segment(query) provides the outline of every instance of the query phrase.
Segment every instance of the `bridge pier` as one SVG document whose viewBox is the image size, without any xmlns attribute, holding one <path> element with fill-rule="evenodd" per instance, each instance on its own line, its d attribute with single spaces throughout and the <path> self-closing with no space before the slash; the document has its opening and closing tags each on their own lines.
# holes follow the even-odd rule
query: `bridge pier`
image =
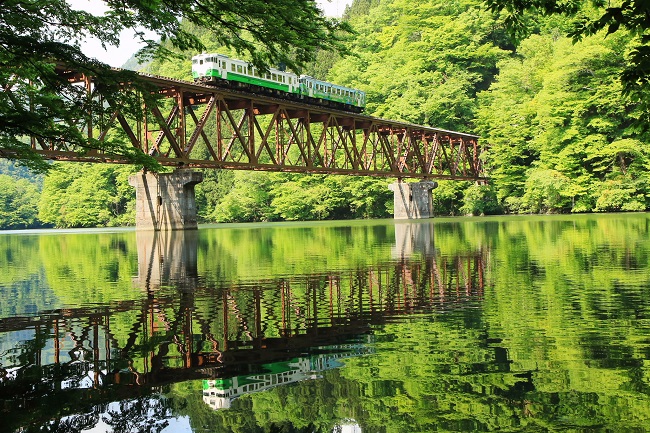
<svg viewBox="0 0 650 433">
<path fill-rule="evenodd" d="M 202 174 L 188 169 L 178 169 L 171 173 L 159 173 L 141 172 L 129 177 L 129 183 L 136 188 L 136 229 L 161 231 L 166 230 L 188 230 L 197 229 L 197 209 L 195 199 L 195 185 L 202 181 Z"/>
<path fill-rule="evenodd" d="M 419 182 L 411 183 L 407 183 L 399 180 L 388 187 L 394 192 L 394 219 L 423 219 L 433 217 L 432 195 L 431 191 L 438 186 L 436 182 L 424 180 Z"/>
</svg>

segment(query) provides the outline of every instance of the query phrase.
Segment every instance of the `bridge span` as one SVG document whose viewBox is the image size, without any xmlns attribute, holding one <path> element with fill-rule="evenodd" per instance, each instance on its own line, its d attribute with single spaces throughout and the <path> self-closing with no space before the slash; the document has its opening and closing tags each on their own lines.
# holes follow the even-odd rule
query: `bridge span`
<svg viewBox="0 0 650 433">
<path fill-rule="evenodd" d="M 201 180 L 200 173 L 188 173 L 185 169 L 210 168 L 388 177 L 399 179 L 394 185 L 396 218 L 426 218 L 431 216 L 431 190 L 436 187 L 435 179 L 485 181 L 478 136 L 403 122 L 388 120 L 284 99 L 145 74 L 138 74 L 151 92 L 140 96 L 143 109 L 137 119 L 128 115 L 108 100 L 100 104 L 102 113 L 91 113 L 79 124 L 87 136 L 102 141 L 111 133 L 124 135 L 136 149 L 155 158 L 164 166 L 176 167 L 177 172 L 169 174 L 143 173 L 132 178 L 138 196 L 137 223 L 139 227 L 158 229 L 196 228 L 196 222 L 193 187 Z M 101 163 L 127 162 L 100 150 L 77 149 L 62 141 L 48 141 L 31 137 L 32 150 L 49 159 Z M 97 79 L 60 66 L 57 71 L 71 83 L 87 89 L 89 98 L 94 98 Z M 420 179 L 417 184 L 401 182 L 406 178 Z"/>
</svg>

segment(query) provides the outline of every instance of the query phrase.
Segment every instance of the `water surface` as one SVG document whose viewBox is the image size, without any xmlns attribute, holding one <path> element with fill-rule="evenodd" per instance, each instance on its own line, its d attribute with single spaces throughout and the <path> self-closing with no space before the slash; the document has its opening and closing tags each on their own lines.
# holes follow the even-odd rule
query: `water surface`
<svg viewBox="0 0 650 433">
<path fill-rule="evenodd" d="M 0 237 L 0 432 L 379 432 L 472 431 L 650 431 L 650 217 L 644 213 L 621 215 L 439 219 L 416 222 L 372 221 L 208 226 L 190 233 L 155 233 L 127 230 L 10 232 Z"/>
</svg>

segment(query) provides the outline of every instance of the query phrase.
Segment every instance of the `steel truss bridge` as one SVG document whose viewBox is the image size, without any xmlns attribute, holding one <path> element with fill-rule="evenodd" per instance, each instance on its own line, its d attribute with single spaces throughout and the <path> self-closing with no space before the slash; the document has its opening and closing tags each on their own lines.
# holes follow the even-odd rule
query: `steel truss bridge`
<svg viewBox="0 0 650 433">
<path fill-rule="evenodd" d="M 428 179 L 485 180 L 478 136 L 346 112 L 302 103 L 145 74 L 139 74 L 159 98 L 142 98 L 143 119 L 130 119 L 117 108 L 108 106 L 101 114 L 103 129 L 89 123 L 82 125 L 88 136 L 103 140 L 113 130 L 126 135 L 134 147 L 156 158 L 162 165 L 178 167 L 215 168 L 354 175 Z M 49 159 L 94 162 L 125 162 L 98 151 L 82 152 L 60 142 L 48 142 L 32 138 L 31 145 L 36 152 Z M 58 69 L 70 82 L 85 86 L 91 98 L 96 84 L 93 78 L 74 71 Z"/>
</svg>

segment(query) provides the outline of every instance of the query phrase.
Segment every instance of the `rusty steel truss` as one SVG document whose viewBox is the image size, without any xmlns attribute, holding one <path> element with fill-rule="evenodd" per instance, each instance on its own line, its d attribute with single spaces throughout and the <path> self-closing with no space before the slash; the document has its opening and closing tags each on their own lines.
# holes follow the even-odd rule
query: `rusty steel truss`
<svg viewBox="0 0 650 433">
<path fill-rule="evenodd" d="M 159 97 L 142 99 L 143 115 L 141 119 L 130 119 L 113 106 L 107 105 L 103 130 L 86 122 L 85 127 L 89 136 L 103 140 L 111 131 L 120 130 L 135 147 L 156 158 L 162 165 L 180 167 L 215 168 L 430 179 L 485 180 L 478 136 L 347 112 L 288 100 L 149 75 L 140 74 Z M 98 162 L 124 162 L 96 151 L 81 153 L 60 143 L 31 140 L 33 149 L 47 158 L 62 160 Z M 70 81 L 85 85 L 92 95 L 93 79 L 70 71 L 61 71 L 68 75 Z"/>
</svg>

